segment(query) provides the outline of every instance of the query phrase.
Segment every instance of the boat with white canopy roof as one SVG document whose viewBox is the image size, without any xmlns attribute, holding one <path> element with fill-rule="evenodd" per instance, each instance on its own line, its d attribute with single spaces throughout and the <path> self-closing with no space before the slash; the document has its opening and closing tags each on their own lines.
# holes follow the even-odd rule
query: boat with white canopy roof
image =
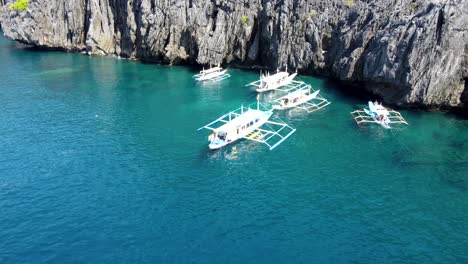
<svg viewBox="0 0 468 264">
<path fill-rule="evenodd" d="M 228 74 L 226 69 L 224 69 L 218 65 L 218 66 L 207 69 L 203 69 L 200 73 L 193 76 L 197 81 L 209 81 L 218 82 L 222 80 L 226 79 L 230 77 L 230 74 Z"/>
<path fill-rule="evenodd" d="M 295 132 L 297 130 L 278 119 L 278 121 L 270 120 L 273 113 L 273 109 L 265 110 L 260 109 L 260 104 L 257 96 L 257 104 L 256 108 L 246 107 L 242 106 L 239 108 L 224 115 L 210 123 L 197 130 L 206 129 L 213 131 L 213 133 L 208 137 L 210 149 L 218 149 L 235 142 L 240 139 L 245 139 L 255 141 L 267 145 L 270 150 L 274 149 Z"/>
<path fill-rule="evenodd" d="M 296 77 L 297 73 L 289 74 L 287 71 L 287 67 L 285 71 L 279 71 L 279 69 L 278 68 L 276 73 L 271 75 L 268 73 L 264 74 L 260 73 L 260 79 L 256 81 L 250 83 L 245 86 L 251 86 L 255 87 L 256 91 L 260 93 L 268 91 L 275 90 L 285 85 L 287 85 L 291 83 L 295 77 Z"/>
<path fill-rule="evenodd" d="M 273 109 L 280 110 L 284 110 L 293 108 L 297 108 L 302 109 L 310 113 L 316 111 L 325 107 L 331 103 L 319 94 L 320 90 L 314 91 L 311 86 L 303 82 L 293 81 L 291 85 L 285 87 L 284 91 L 288 93 L 280 98 L 273 100 L 277 103 L 273 107 Z"/>
</svg>

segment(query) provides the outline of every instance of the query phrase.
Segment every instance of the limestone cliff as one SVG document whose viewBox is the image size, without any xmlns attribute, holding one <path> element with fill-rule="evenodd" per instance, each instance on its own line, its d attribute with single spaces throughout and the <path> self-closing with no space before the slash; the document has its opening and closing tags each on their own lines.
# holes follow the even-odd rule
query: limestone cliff
<svg viewBox="0 0 468 264">
<path fill-rule="evenodd" d="M 404 105 L 423 105 L 439 107 L 468 106 L 468 0 L 462 0 L 234 0 L 143 0 L 135 1 L 113 0 L 31 0 L 27 12 L 8 11 L 9 0 L 0 0 L 4 2 L 0 10 L 0 21 L 5 35 L 21 42 L 44 47 L 87 52 L 94 55 L 116 55 L 124 57 L 178 63 L 183 62 L 204 64 L 213 63 L 227 63 L 235 65 L 259 65 L 273 69 L 286 66 L 303 72 L 327 75 L 342 80 L 357 83 L 383 97 L 389 102 Z"/>
</svg>

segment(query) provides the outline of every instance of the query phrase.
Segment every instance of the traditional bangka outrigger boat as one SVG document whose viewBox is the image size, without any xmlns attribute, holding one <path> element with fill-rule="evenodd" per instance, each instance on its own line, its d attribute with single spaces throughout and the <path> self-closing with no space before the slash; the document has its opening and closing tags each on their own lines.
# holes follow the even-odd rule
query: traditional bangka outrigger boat
<svg viewBox="0 0 468 264">
<path fill-rule="evenodd" d="M 209 81 L 218 82 L 225 79 L 229 78 L 231 76 L 226 72 L 228 71 L 224 69 L 218 65 L 218 66 L 207 69 L 208 70 L 203 69 L 200 73 L 193 76 L 196 80 L 201 81 Z"/>
<path fill-rule="evenodd" d="M 273 113 L 272 109 L 264 111 L 260 109 L 260 105 L 257 97 L 257 105 L 256 109 L 242 106 L 239 108 L 224 115 L 212 122 L 198 129 L 198 130 L 205 129 L 211 130 L 214 132 L 208 137 L 210 149 L 218 149 L 236 141 L 240 139 L 247 139 L 266 144 L 270 150 L 274 149 L 296 131 L 296 129 L 281 121 L 271 121 L 270 119 Z"/>
<path fill-rule="evenodd" d="M 323 97 L 318 94 L 320 90 L 314 91 L 313 90 L 310 85 L 308 85 L 303 82 L 298 82 L 294 81 L 293 83 L 300 83 L 300 85 L 295 87 L 294 91 L 290 92 L 286 95 L 275 100 L 275 101 L 280 103 L 273 106 L 273 109 L 282 110 L 293 108 L 293 107 L 300 108 L 310 113 L 318 110 L 323 108 L 331 103 Z"/>
<path fill-rule="evenodd" d="M 282 86 L 290 84 L 293 80 L 296 77 L 297 73 L 289 74 L 286 68 L 286 71 L 279 71 L 278 69 L 276 74 L 270 75 L 269 73 L 265 74 L 260 73 L 260 79 L 256 81 L 250 83 L 245 86 L 254 86 L 257 92 L 264 92 L 273 90 L 277 89 Z"/>
<path fill-rule="evenodd" d="M 351 116 L 352 115 L 357 124 L 366 123 L 376 123 L 387 129 L 391 129 L 390 124 L 402 124 L 409 125 L 399 112 L 389 109 L 387 109 L 377 102 L 373 103 L 370 100 L 368 103 L 369 109 L 364 108 L 364 109 L 351 112 Z"/>
</svg>

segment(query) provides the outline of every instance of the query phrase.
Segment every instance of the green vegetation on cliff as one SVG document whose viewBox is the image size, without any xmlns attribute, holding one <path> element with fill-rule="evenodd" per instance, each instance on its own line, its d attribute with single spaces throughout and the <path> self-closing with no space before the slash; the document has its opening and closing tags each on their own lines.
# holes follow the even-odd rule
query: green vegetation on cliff
<svg viewBox="0 0 468 264">
<path fill-rule="evenodd" d="M 344 0 L 343 3 L 346 7 L 351 8 L 355 6 L 356 5 L 354 1 L 352 0 Z"/>
<path fill-rule="evenodd" d="M 248 17 L 246 15 L 242 15 L 241 18 L 241 24 L 244 25 L 248 22 Z"/>
<path fill-rule="evenodd" d="M 17 1 L 9 6 L 9 10 L 11 11 L 13 10 L 20 11 L 24 11 L 28 8 L 29 4 L 29 0 L 17 0 Z"/>
</svg>

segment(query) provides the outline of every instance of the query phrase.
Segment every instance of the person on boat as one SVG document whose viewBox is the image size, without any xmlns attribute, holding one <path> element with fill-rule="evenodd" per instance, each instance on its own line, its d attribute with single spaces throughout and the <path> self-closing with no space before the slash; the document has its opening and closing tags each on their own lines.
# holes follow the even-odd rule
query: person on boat
<svg viewBox="0 0 468 264">
<path fill-rule="evenodd" d="M 375 106 L 379 105 L 378 101 L 376 100 L 375 99 L 374 104 Z"/>
</svg>

